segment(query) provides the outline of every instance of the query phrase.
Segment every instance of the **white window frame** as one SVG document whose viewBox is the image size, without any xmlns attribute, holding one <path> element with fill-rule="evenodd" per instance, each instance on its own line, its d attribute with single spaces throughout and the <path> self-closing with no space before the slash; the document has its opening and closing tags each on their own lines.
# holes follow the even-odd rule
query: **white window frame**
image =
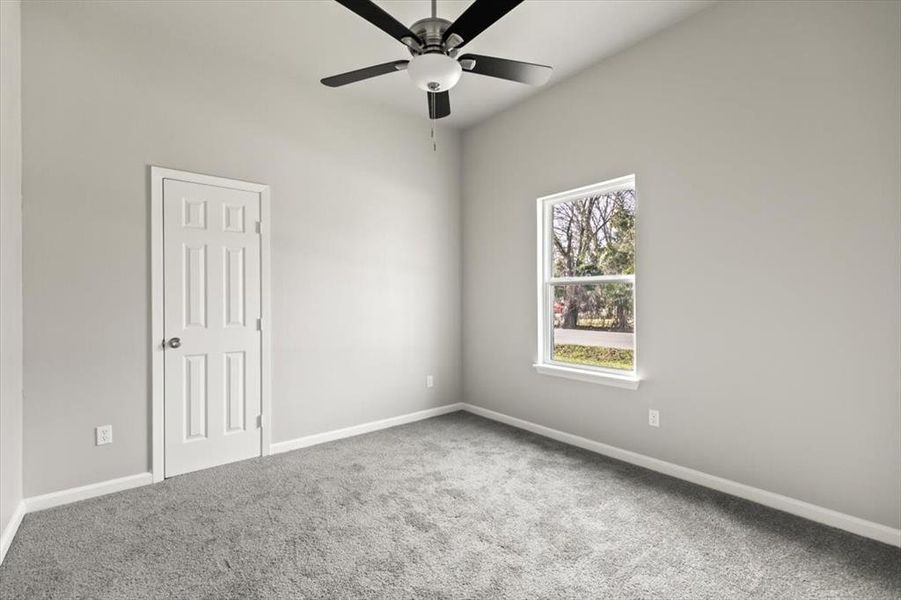
<svg viewBox="0 0 901 600">
<path fill-rule="evenodd" d="M 638 374 L 638 319 L 636 301 L 636 284 L 635 275 L 609 275 L 578 277 L 552 277 L 553 259 L 553 206 L 560 203 L 569 202 L 593 195 L 601 195 L 624 189 L 636 190 L 636 212 L 637 208 L 637 193 L 634 174 L 543 197 L 537 199 L 537 361 L 533 366 L 539 373 L 629 389 L 637 389 L 640 381 Z M 632 284 L 633 300 L 633 313 L 635 317 L 635 345 L 633 351 L 633 370 L 629 371 L 553 361 L 553 321 L 551 309 L 553 301 L 553 289 L 555 285 L 601 283 L 605 282 L 628 282 Z"/>
</svg>

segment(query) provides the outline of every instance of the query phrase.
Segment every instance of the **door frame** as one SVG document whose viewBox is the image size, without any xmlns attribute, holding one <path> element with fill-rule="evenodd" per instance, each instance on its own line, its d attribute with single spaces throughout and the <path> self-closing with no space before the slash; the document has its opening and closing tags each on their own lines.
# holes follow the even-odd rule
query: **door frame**
<svg viewBox="0 0 901 600">
<path fill-rule="evenodd" d="M 163 206 L 164 180 L 170 179 L 258 193 L 260 197 L 260 236 L 261 318 L 261 441 L 260 456 L 270 455 L 271 435 L 271 331 L 272 326 L 270 298 L 270 189 L 268 185 L 165 168 L 150 165 L 151 206 L 150 222 L 151 268 L 151 432 L 151 469 L 154 483 L 165 479 L 165 411 L 164 392 L 165 378 L 163 341 L 165 337 L 164 320 L 165 293 L 164 278 L 164 237 Z"/>
</svg>

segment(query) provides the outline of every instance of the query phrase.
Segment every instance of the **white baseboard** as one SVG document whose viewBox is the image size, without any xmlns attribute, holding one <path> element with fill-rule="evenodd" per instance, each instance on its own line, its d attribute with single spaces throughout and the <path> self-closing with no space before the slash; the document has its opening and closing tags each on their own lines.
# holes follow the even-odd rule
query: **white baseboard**
<svg viewBox="0 0 901 600">
<path fill-rule="evenodd" d="M 0 563 L 1 565 L 16 533 L 26 513 L 26 505 L 24 501 L 20 501 L 7 524 L 0 533 Z"/>
<path fill-rule="evenodd" d="M 152 483 L 152 473 L 146 472 L 78 487 L 26 498 L 24 502 L 29 513 L 107 494 L 147 485 Z"/>
<path fill-rule="evenodd" d="M 464 402 L 462 410 L 571 445 L 713 489 L 823 524 L 892 545 L 901 547 L 901 530 L 890 527 L 799 500 L 661 460 L 513 417 Z"/>
<path fill-rule="evenodd" d="M 463 403 L 456 403 L 420 411 L 331 431 L 302 437 L 291 440 L 275 443 L 270 446 L 270 454 L 276 454 L 328 442 L 359 435 L 379 430 L 410 423 L 462 410 L 464 407 Z"/>
<path fill-rule="evenodd" d="M 467 403 L 456 403 L 443 406 L 273 444 L 269 447 L 272 454 L 284 452 L 418 421 L 462 410 L 549 438 L 681 479 L 859 535 L 901 547 L 901 530 L 893 528 L 809 503 L 702 472 L 520 419 Z M 25 514 L 153 483 L 152 473 L 147 472 L 28 498 L 20 502 L 10 521 L 0 534 L 0 563 L 2 563 Z"/>
<path fill-rule="evenodd" d="M 153 473 L 147 472 L 27 498 L 20 503 L 10 523 L 0 535 L 0 563 L 4 556 L 25 514 L 38 511 L 153 483 Z M 456 403 L 386 419 L 304 437 L 270 445 L 270 452 L 274 454 L 362 434 L 462 410 L 463 403 Z"/>
</svg>

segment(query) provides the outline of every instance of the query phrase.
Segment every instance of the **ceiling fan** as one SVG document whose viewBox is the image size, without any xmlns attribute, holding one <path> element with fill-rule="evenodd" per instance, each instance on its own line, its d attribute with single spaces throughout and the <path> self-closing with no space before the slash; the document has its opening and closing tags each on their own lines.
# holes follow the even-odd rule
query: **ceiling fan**
<svg viewBox="0 0 901 600">
<path fill-rule="evenodd" d="M 550 78 L 552 67 L 475 54 L 458 55 L 460 49 L 522 2 L 524 0 L 475 0 L 454 23 L 437 16 L 437 0 L 431 0 L 431 16 L 417 21 L 408 28 L 370 0 L 335 0 L 340 4 L 389 34 L 407 47 L 412 55 L 410 60 L 397 60 L 325 78 L 320 81 L 328 87 L 337 87 L 405 69 L 416 86 L 427 92 L 430 119 L 439 119 L 450 115 L 449 90 L 457 84 L 464 71 L 533 85 L 543 85 Z"/>
</svg>

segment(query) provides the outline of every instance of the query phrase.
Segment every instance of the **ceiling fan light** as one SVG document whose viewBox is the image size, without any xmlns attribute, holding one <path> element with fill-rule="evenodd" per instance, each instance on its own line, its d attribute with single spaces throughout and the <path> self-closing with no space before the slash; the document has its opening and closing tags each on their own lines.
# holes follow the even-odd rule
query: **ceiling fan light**
<svg viewBox="0 0 901 600">
<path fill-rule="evenodd" d="M 415 85 L 426 92 L 444 92 L 454 87 L 458 82 L 462 73 L 462 66 L 454 59 L 441 53 L 431 53 L 414 56 L 407 66 L 407 72 Z"/>
</svg>

